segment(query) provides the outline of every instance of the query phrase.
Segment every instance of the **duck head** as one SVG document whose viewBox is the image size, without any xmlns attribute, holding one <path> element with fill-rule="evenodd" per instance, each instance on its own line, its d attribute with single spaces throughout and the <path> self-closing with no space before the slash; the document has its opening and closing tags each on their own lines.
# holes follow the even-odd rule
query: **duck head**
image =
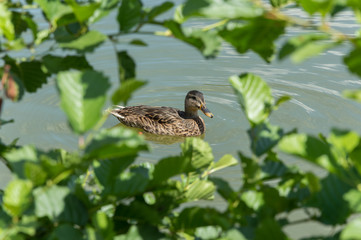
<svg viewBox="0 0 361 240">
<path fill-rule="evenodd" d="M 200 110 L 207 116 L 211 118 L 214 116 L 206 106 L 206 104 L 202 93 L 196 90 L 192 90 L 187 93 L 185 100 L 185 112 L 187 116 L 192 117 L 197 117 L 198 115 L 198 110 Z"/>
</svg>

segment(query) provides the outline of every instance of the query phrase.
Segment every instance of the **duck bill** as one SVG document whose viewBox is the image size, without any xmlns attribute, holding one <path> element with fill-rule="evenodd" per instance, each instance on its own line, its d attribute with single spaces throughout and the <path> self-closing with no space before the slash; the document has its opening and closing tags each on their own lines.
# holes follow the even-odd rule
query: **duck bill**
<svg viewBox="0 0 361 240">
<path fill-rule="evenodd" d="M 210 111 L 210 109 L 209 111 L 205 105 L 202 105 L 200 108 L 201 111 L 208 117 L 213 118 L 214 116 Z"/>
</svg>

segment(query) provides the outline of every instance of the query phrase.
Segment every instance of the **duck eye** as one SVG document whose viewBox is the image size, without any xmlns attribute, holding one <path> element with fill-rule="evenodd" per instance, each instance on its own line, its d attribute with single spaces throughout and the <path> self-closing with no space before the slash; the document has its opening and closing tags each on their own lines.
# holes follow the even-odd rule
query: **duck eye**
<svg viewBox="0 0 361 240">
<path fill-rule="evenodd" d="M 191 95 L 190 99 L 196 100 L 196 97 L 192 96 Z"/>
</svg>

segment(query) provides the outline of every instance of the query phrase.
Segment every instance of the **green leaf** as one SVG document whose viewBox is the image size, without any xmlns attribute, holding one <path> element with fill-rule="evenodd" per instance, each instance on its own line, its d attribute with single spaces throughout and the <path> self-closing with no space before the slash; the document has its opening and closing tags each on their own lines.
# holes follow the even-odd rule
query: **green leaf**
<svg viewBox="0 0 361 240">
<path fill-rule="evenodd" d="M 24 84 L 25 88 L 28 92 L 37 92 L 35 91 L 43 85 L 43 84 L 47 82 L 47 75 L 42 68 L 42 63 L 38 61 L 33 61 L 29 62 L 22 62 L 19 64 L 19 68 L 21 72 L 20 76 Z"/>
<path fill-rule="evenodd" d="M 117 56 L 119 73 L 119 78 L 121 83 L 122 83 L 126 80 L 131 79 L 136 77 L 136 64 L 129 54 L 128 56 L 128 54 L 127 51 L 119 51 L 121 52 L 117 52 Z"/>
<path fill-rule="evenodd" d="M 49 0 L 34 0 L 40 7 L 43 11 L 48 19 L 54 27 L 58 26 L 58 21 L 63 17 L 67 15 L 72 14 L 72 9 L 71 7 L 64 4 L 59 0 L 47 1 Z"/>
<path fill-rule="evenodd" d="M 106 213 L 101 211 L 97 211 L 92 217 L 92 222 L 95 229 L 103 238 L 104 239 L 113 239 L 115 233 L 114 232 L 113 227 L 114 229 L 114 224 L 112 220 Z"/>
<path fill-rule="evenodd" d="M 328 143 L 329 142 L 336 148 L 345 152 L 345 155 L 353 151 L 358 145 L 360 141 L 359 135 L 355 132 L 351 131 L 336 129 L 332 129 L 331 133 L 328 139 Z"/>
<path fill-rule="evenodd" d="M 361 218 L 359 217 L 358 217 L 347 224 L 346 226 L 342 231 L 340 236 L 340 240 L 361 240 Z"/>
<path fill-rule="evenodd" d="M 185 194 L 185 195 L 187 199 L 192 201 L 199 200 L 208 200 L 213 198 L 214 196 L 215 186 L 212 182 L 205 180 L 198 180 L 197 178 L 197 180 L 188 186 L 187 185 L 187 190 Z"/>
<path fill-rule="evenodd" d="M 242 108 L 251 124 L 258 124 L 264 121 L 268 118 L 272 106 L 274 101 L 269 86 L 259 77 L 249 73 L 238 76 L 233 76 L 230 78 L 230 82 L 238 98 L 238 100 Z"/>
<path fill-rule="evenodd" d="M 213 177 L 209 179 L 216 185 L 217 191 L 223 198 L 225 200 L 229 202 L 236 201 L 238 201 L 238 193 L 235 192 L 229 184 L 228 182 L 220 178 L 215 178 Z"/>
<path fill-rule="evenodd" d="M 227 167 L 236 165 L 238 163 L 237 159 L 235 159 L 232 155 L 228 154 L 226 154 L 219 160 L 213 164 L 211 166 L 211 170 L 210 168 L 209 172 L 212 173 Z"/>
<path fill-rule="evenodd" d="M 171 9 L 174 5 L 174 3 L 168 1 L 161 3 L 161 4 L 154 7 L 153 7 L 147 15 L 148 19 L 148 21 L 152 21 L 153 20 L 158 16 L 166 12 Z"/>
<path fill-rule="evenodd" d="M 92 30 L 77 38 L 67 42 L 60 42 L 58 41 L 60 47 L 64 48 L 65 49 L 73 49 L 80 53 L 89 52 L 91 52 L 97 47 L 104 42 L 107 38 L 105 35 L 95 30 Z"/>
<path fill-rule="evenodd" d="M 203 31 L 199 29 L 187 28 L 183 29 L 180 24 L 174 21 L 169 20 L 164 22 L 164 26 L 168 28 L 172 33 L 174 37 L 183 41 L 186 43 L 191 45 L 195 47 L 207 58 L 215 57 L 218 53 L 221 47 L 221 39 L 215 31 Z"/>
<path fill-rule="evenodd" d="M 321 13 L 322 15 L 323 16 L 324 16 L 332 10 L 334 6 L 334 2 L 336 1 L 324 0 L 299 0 L 299 1 L 301 5 L 304 9 L 307 12 L 312 15 L 313 14 L 317 12 Z"/>
<path fill-rule="evenodd" d="M 143 86 L 148 82 L 146 81 L 145 81 L 134 79 L 129 79 L 123 82 L 122 82 L 121 86 L 116 90 L 112 96 L 112 103 L 114 104 L 123 103 L 126 105 L 128 101 L 132 96 L 132 95 L 135 91 Z"/>
<path fill-rule="evenodd" d="M 223 0 L 222 1 L 212 0 L 198 0 L 200 1 L 187 0 L 183 9 L 183 16 L 201 16 L 209 18 L 218 19 L 231 19 L 248 18 L 252 18 L 260 16 L 263 14 L 263 9 L 251 1 L 245 0 L 231 0 L 227 1 Z"/>
<path fill-rule="evenodd" d="M 278 142 L 282 137 L 284 135 L 283 131 L 280 127 L 272 125 L 268 122 L 264 122 L 259 124 L 252 126 L 250 130 L 248 130 L 248 134 L 250 138 L 251 142 L 251 147 L 252 151 L 256 156 L 260 156 L 265 153 L 266 153 L 272 149 Z"/>
<path fill-rule="evenodd" d="M 37 163 L 38 161 L 38 157 L 37 152 L 34 147 L 30 146 L 23 146 L 23 147 L 6 152 L 3 156 L 7 163 L 11 169 L 11 170 L 17 177 L 22 179 L 26 179 L 25 164 L 28 163 Z"/>
<path fill-rule="evenodd" d="M 10 182 L 6 188 L 4 194 L 2 201 L 3 207 L 6 212 L 10 215 L 14 217 L 18 217 L 22 216 L 23 212 L 29 207 L 32 201 L 31 194 L 32 188 L 33 186 L 31 182 L 27 180 L 15 179 Z"/>
<path fill-rule="evenodd" d="M 271 5 L 274 7 L 279 8 L 286 4 L 290 2 L 290 0 L 270 0 Z"/>
<path fill-rule="evenodd" d="M 341 94 L 345 97 L 361 103 L 361 90 L 346 90 Z"/>
<path fill-rule="evenodd" d="M 48 54 L 49 55 L 46 55 L 42 58 L 44 66 L 46 67 L 49 72 L 53 73 L 57 73 L 63 71 L 65 71 L 71 69 L 84 70 L 88 69 L 92 69 L 85 57 L 86 56 L 81 56 L 69 55 L 64 57 L 58 56 L 56 56 Z"/>
<path fill-rule="evenodd" d="M 206 142 L 199 138 L 186 138 L 184 142 L 181 145 L 183 156 L 184 157 L 190 162 L 193 168 L 200 170 L 200 169 L 208 167 L 214 159 L 210 145 Z"/>
<path fill-rule="evenodd" d="M 344 62 L 347 66 L 350 72 L 351 72 L 361 77 L 361 60 L 359 57 L 361 53 L 361 47 L 356 47 L 346 56 L 344 58 Z"/>
<path fill-rule="evenodd" d="M 305 34 L 307 35 L 302 35 L 290 38 L 282 47 L 279 53 L 278 59 L 283 59 L 289 55 L 291 55 L 291 60 L 295 63 L 300 63 L 307 59 L 318 55 L 328 49 L 338 45 L 340 43 L 336 42 L 324 41 L 326 40 L 330 40 L 331 36 L 327 34 Z"/>
<path fill-rule="evenodd" d="M 112 193 L 113 194 L 120 197 L 121 198 L 131 197 L 144 192 L 149 183 L 151 179 L 150 173 L 148 169 L 144 167 L 134 167 L 136 168 L 132 168 L 129 172 L 125 172 L 121 173 L 114 183 L 114 187 Z M 106 191 L 108 190 L 107 188 Z"/>
<path fill-rule="evenodd" d="M 82 239 L 82 233 L 80 230 L 69 224 L 60 224 L 62 225 L 57 226 L 54 230 L 50 235 L 48 239 L 51 240 L 64 239 L 71 240 L 75 240 Z"/>
<path fill-rule="evenodd" d="M 75 224 L 82 226 L 84 226 L 88 219 L 88 214 L 86 209 L 82 203 L 71 193 L 69 187 L 52 185 L 51 187 L 47 187 L 39 188 L 35 189 L 34 193 L 35 207 L 35 213 L 37 217 L 47 217 L 53 221 L 58 221 Z"/>
<path fill-rule="evenodd" d="M 137 134 L 133 131 L 129 129 L 118 127 L 109 129 L 104 129 L 94 136 L 91 142 L 86 146 L 85 153 L 85 157 L 90 158 L 102 159 L 117 158 L 131 156 L 136 156 L 140 150 L 147 150 L 148 148 L 142 137 Z"/>
<path fill-rule="evenodd" d="M 345 193 L 343 197 L 345 201 L 347 201 L 350 208 L 355 213 L 360 213 L 361 211 L 361 193 L 360 191 L 355 189 L 351 189 L 349 192 Z"/>
<path fill-rule="evenodd" d="M 66 3 L 71 7 L 74 14 L 79 22 L 84 22 L 88 20 L 100 6 L 100 3 L 98 2 L 91 3 L 79 5 L 75 0 L 66 0 Z"/>
<path fill-rule="evenodd" d="M 189 159 L 190 158 L 178 157 L 180 156 L 177 156 L 173 157 L 169 157 L 161 159 L 155 166 L 154 169 L 153 175 L 152 184 L 158 184 L 163 182 L 174 176 L 184 173 L 187 173 L 195 170 L 191 165 Z"/>
<path fill-rule="evenodd" d="M 262 57 L 265 61 L 269 63 L 272 59 L 276 48 L 274 42 L 279 36 L 283 34 L 287 23 L 283 21 L 271 20 L 263 18 L 258 18 L 245 25 L 238 26 L 237 24 L 231 23 L 228 24 L 226 29 L 222 30 L 219 34 L 223 39 L 231 44 L 238 52 L 242 54 L 247 52 L 248 50 L 252 50 Z"/>
<path fill-rule="evenodd" d="M 262 192 L 252 191 L 246 191 L 241 195 L 241 199 L 247 206 L 255 211 L 257 211 L 262 207 L 263 207 L 265 202 L 264 195 Z"/>
<path fill-rule="evenodd" d="M 61 101 L 61 107 L 66 113 L 71 126 L 74 131 L 79 134 L 83 134 L 94 126 L 99 120 L 101 116 L 101 110 L 105 102 L 106 98 L 105 94 L 110 85 L 108 79 L 101 73 L 91 70 L 87 70 L 83 72 L 77 71 L 71 71 L 59 72 L 57 76 L 57 85 L 60 93 Z"/>
<path fill-rule="evenodd" d="M 44 184 L 47 179 L 47 172 L 38 164 L 37 164 L 30 162 L 25 162 L 24 167 L 24 174 L 27 179 L 31 180 L 34 186 L 36 186 Z"/>
<path fill-rule="evenodd" d="M 229 228 L 230 224 L 228 218 L 224 216 L 216 210 L 212 208 L 191 207 L 183 209 L 178 218 L 176 219 L 174 224 L 176 228 L 180 230 L 193 229 L 204 226 L 212 226 L 217 225 L 225 228 Z"/>
<path fill-rule="evenodd" d="M 284 240 L 288 240 L 289 239 L 282 230 L 280 225 L 276 222 L 276 220 L 269 218 L 264 218 L 259 224 L 255 232 L 255 240 L 272 239 Z"/>
<path fill-rule="evenodd" d="M 115 219 L 119 218 L 126 219 L 129 221 L 136 221 L 142 223 L 149 223 L 157 225 L 161 222 L 161 218 L 157 210 L 146 204 L 139 201 L 132 201 L 131 204 L 127 205 L 119 204 L 116 209 L 114 216 Z"/>
<path fill-rule="evenodd" d="M 121 32 L 128 32 L 134 27 L 139 24 L 140 24 L 142 17 L 143 14 L 142 9 L 142 4 L 140 0 L 123 0 L 121 6 L 120 6 L 117 18 L 119 24 L 119 28 Z"/>
<path fill-rule="evenodd" d="M 335 225 L 338 224 L 344 224 L 350 215 L 350 210 L 349 205 L 344 198 L 344 195 L 351 190 L 351 186 L 341 181 L 338 177 L 333 174 L 328 174 L 328 176 L 321 180 L 321 189 L 318 193 L 314 194 L 313 198 L 306 204 L 312 207 L 318 208 L 321 214 L 318 220 L 325 224 Z"/>
<path fill-rule="evenodd" d="M 133 225 L 129 228 L 129 231 L 125 234 L 119 235 L 114 238 L 114 240 L 143 240 L 143 238 L 139 231 L 139 226 Z"/>
<path fill-rule="evenodd" d="M 11 20 L 12 14 L 8 9 L 5 2 L 0 2 L 0 34 L 4 35 L 9 41 L 14 40 L 15 36 L 15 29 L 13 24 Z"/>
</svg>

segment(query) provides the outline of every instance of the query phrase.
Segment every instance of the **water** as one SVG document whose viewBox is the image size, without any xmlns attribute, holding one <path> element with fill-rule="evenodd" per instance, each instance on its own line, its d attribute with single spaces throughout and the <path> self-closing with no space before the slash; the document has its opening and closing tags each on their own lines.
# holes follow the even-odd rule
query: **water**
<svg viewBox="0 0 361 240">
<path fill-rule="evenodd" d="M 330 127 L 346 128 L 361 132 L 361 124 L 359 120 L 361 114 L 361 105 L 341 97 L 342 90 L 359 88 L 361 83 L 357 78 L 349 73 L 342 62 L 342 56 L 348 52 L 350 46 L 343 46 L 329 51 L 300 65 L 294 65 L 287 60 L 282 62 L 276 61 L 269 66 L 257 55 L 250 53 L 240 56 L 226 43 L 218 58 L 211 60 L 206 60 L 192 47 L 172 38 L 142 35 L 125 36 L 124 41 L 136 38 L 142 38 L 148 43 L 148 47 L 118 45 L 117 50 L 127 50 L 137 63 L 137 78 L 150 81 L 147 85 L 137 92 L 128 105 L 146 104 L 151 105 L 159 105 L 183 108 L 185 94 L 190 90 L 196 89 L 203 92 L 208 107 L 215 116 L 212 120 L 204 116 L 207 128 L 204 139 L 212 146 L 215 160 L 228 153 L 236 156 L 239 149 L 245 154 L 250 154 L 247 132 L 249 125 L 239 106 L 228 81 L 229 76 L 249 72 L 255 73 L 268 82 L 275 98 L 285 94 L 292 96 L 292 100 L 282 105 L 278 111 L 274 112 L 271 118 L 271 123 L 282 126 L 286 131 L 296 127 L 302 132 L 328 134 Z M 67 124 L 65 115 L 59 107 L 59 100 L 53 79 L 35 94 L 26 94 L 20 103 L 6 102 L 1 117 L 5 119 L 15 118 L 15 124 L 4 125 L 0 130 L 2 141 L 8 143 L 19 136 L 19 144 L 32 144 L 45 149 L 62 147 L 68 150 L 76 150 L 77 137 L 72 134 Z M 95 68 L 104 72 L 114 82 L 109 94 L 113 92 L 118 85 L 114 47 L 108 42 L 87 58 Z M 168 145 L 149 142 L 152 150 L 147 153 L 142 153 L 138 161 L 148 161 L 154 163 L 166 156 L 180 154 L 179 143 Z M 358 29 L 350 13 L 342 13 L 331 25 L 350 34 Z M 239 186 L 240 170 L 237 166 L 223 170 L 216 174 L 228 180 L 234 188 Z M 95 27 L 107 33 L 117 28 L 112 15 L 100 23 Z M 4 188 L 11 177 L 5 166 L 0 166 L 0 188 Z M 311 169 L 311 166 L 292 158 L 286 157 L 289 164 L 296 164 L 304 169 Z M 119 123 L 111 115 L 103 127 L 111 127 Z M 293 29 L 287 34 L 291 36 L 298 34 L 299 30 Z M 302 13 L 291 9 L 291 14 L 303 17 Z M 220 204 L 221 200 L 217 198 L 215 204 Z M 195 26 L 203 22 L 194 22 Z M 108 102 L 106 108 L 112 103 Z"/>
</svg>

